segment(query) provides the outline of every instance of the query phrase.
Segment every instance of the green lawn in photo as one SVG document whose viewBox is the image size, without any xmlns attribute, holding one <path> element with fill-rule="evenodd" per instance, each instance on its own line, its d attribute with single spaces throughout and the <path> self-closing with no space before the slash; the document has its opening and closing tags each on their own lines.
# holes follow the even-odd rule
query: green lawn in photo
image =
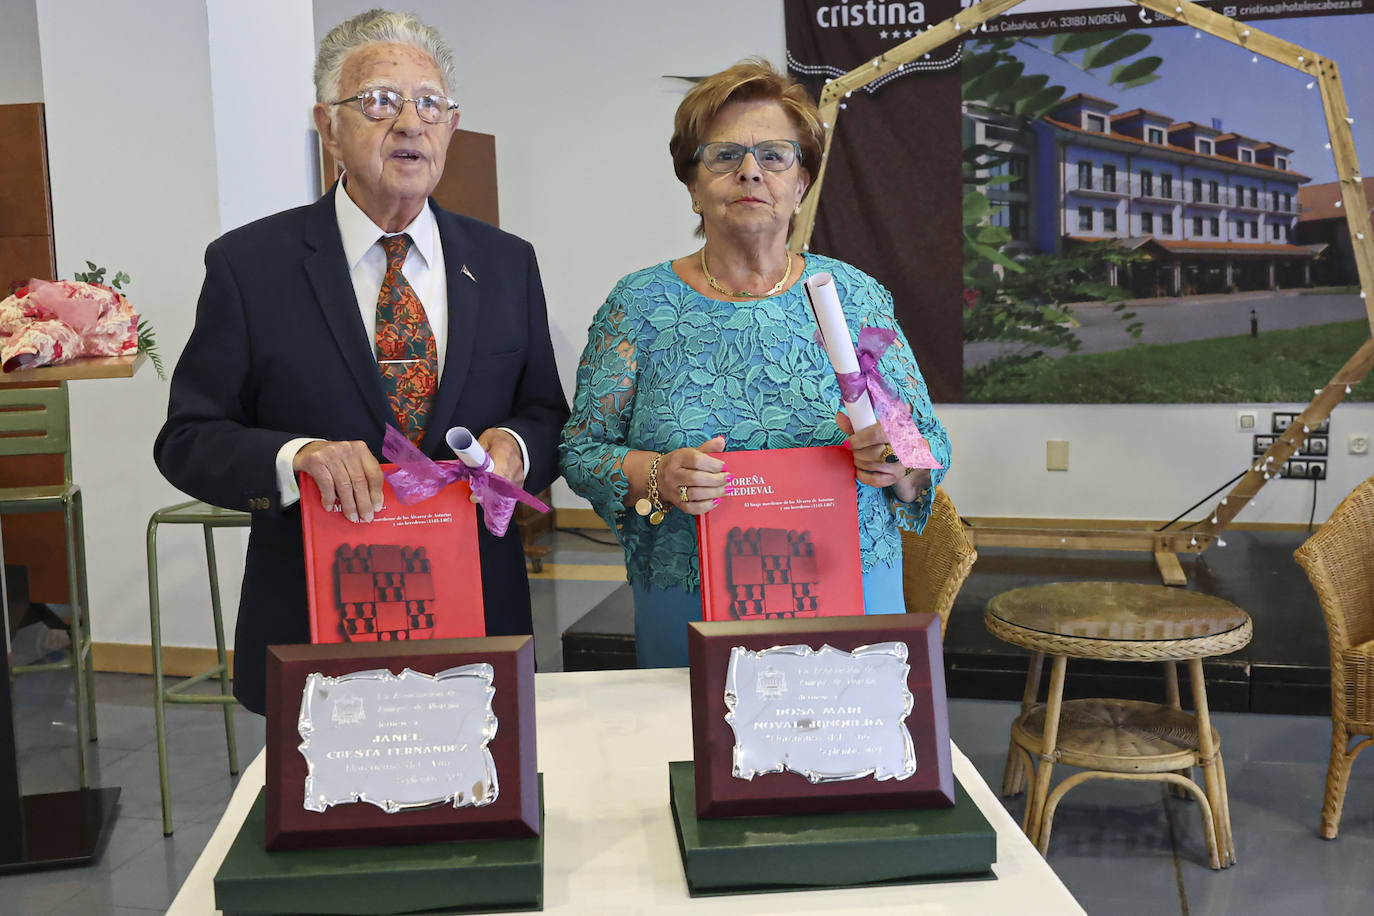
<svg viewBox="0 0 1374 916">
<path fill-rule="evenodd" d="M 1159 403 L 1310 402 L 1316 388 L 1329 382 L 1340 368 L 1370 336 L 1370 324 L 1363 320 L 1260 333 L 1259 337 L 1240 336 L 1208 339 L 1167 345 L 1143 345 L 1101 354 L 1078 354 L 1016 362 L 997 361 L 965 371 L 965 403 Z M 1354 401 L 1374 401 L 1374 382 L 1367 378 L 1344 399 Z"/>
</svg>

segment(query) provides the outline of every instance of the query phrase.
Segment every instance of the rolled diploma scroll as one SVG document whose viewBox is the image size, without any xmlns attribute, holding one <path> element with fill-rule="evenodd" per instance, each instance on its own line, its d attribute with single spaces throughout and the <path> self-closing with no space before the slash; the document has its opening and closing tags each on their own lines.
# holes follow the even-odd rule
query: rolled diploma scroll
<svg viewBox="0 0 1374 916">
<path fill-rule="evenodd" d="M 464 465 L 470 468 L 487 471 L 491 471 L 494 467 L 494 463 L 489 455 L 467 428 L 463 427 L 453 427 L 446 432 L 445 437 L 447 443 Z"/>
<path fill-rule="evenodd" d="M 484 520 L 489 531 L 498 537 L 504 536 L 510 523 L 517 500 L 513 497 L 504 495 L 493 488 L 492 480 L 505 481 L 494 473 L 494 461 L 466 427 L 453 427 L 446 432 L 445 439 L 462 463 L 476 473 L 470 481 L 474 498 L 484 509 Z"/>
<path fill-rule="evenodd" d="M 856 353 L 831 274 L 827 272 L 818 272 L 803 282 L 803 287 L 821 333 L 824 346 L 837 375 L 859 372 L 860 368 Z M 866 390 L 857 401 L 844 404 L 856 432 L 878 422 Z"/>
</svg>

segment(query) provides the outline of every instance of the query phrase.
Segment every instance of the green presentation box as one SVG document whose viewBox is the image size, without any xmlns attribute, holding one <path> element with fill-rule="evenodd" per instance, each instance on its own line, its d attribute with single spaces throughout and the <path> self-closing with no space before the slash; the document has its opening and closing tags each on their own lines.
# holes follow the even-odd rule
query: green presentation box
<svg viewBox="0 0 1374 916">
<path fill-rule="evenodd" d="M 543 803 L 541 774 L 539 778 L 541 835 L 529 838 L 476 840 L 359 848 L 335 848 L 270 852 L 264 849 L 265 794 L 260 792 L 214 880 L 216 905 L 227 916 L 264 916 L 270 914 L 402 914 L 432 912 L 452 913 L 541 911 L 543 907 Z"/>
<path fill-rule="evenodd" d="M 669 763 L 671 804 L 689 892 L 692 897 L 816 888 L 873 886 L 943 880 L 993 879 L 992 865 L 996 860 L 996 832 L 959 784 L 954 807 L 946 808 L 697 819 L 694 764 L 690 760 Z"/>
</svg>

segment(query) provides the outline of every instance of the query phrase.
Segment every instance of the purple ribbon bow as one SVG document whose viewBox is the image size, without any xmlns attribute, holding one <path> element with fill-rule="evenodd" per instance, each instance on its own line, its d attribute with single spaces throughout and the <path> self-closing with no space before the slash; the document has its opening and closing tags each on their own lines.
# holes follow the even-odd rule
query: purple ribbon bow
<svg viewBox="0 0 1374 916">
<path fill-rule="evenodd" d="M 417 504 L 437 494 L 441 489 L 458 480 L 467 481 L 479 504 L 483 505 L 485 526 L 494 536 L 501 537 L 506 533 L 517 502 L 522 502 L 546 514 L 550 508 L 540 500 L 496 473 L 482 469 L 469 468 L 458 459 L 435 461 L 426 456 L 397 429 L 387 425 L 382 450 L 383 456 L 398 467 L 385 475 L 400 502 L 406 505 Z"/>
<path fill-rule="evenodd" d="M 836 374 L 844 402 L 851 403 L 866 393 L 897 457 L 903 466 L 909 468 L 942 468 L 941 464 L 933 457 L 928 443 L 913 422 L 910 406 L 901 398 L 893 385 L 878 371 L 878 363 L 886 350 L 896 338 L 896 332 L 889 329 L 864 327 L 860 329 L 856 351 L 860 368 L 858 372 Z"/>
</svg>

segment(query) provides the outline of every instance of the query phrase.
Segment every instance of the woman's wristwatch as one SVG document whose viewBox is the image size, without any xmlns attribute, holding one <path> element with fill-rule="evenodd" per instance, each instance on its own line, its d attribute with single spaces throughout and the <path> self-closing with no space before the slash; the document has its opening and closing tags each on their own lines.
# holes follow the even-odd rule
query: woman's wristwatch
<svg viewBox="0 0 1374 916">
<path fill-rule="evenodd" d="M 637 500 L 635 507 L 636 512 L 641 516 L 647 516 L 650 524 L 657 526 L 662 522 L 670 506 L 664 505 L 660 498 L 657 475 L 659 463 L 664 456 L 662 453 L 656 453 L 649 468 L 647 479 L 647 497 Z"/>
</svg>

